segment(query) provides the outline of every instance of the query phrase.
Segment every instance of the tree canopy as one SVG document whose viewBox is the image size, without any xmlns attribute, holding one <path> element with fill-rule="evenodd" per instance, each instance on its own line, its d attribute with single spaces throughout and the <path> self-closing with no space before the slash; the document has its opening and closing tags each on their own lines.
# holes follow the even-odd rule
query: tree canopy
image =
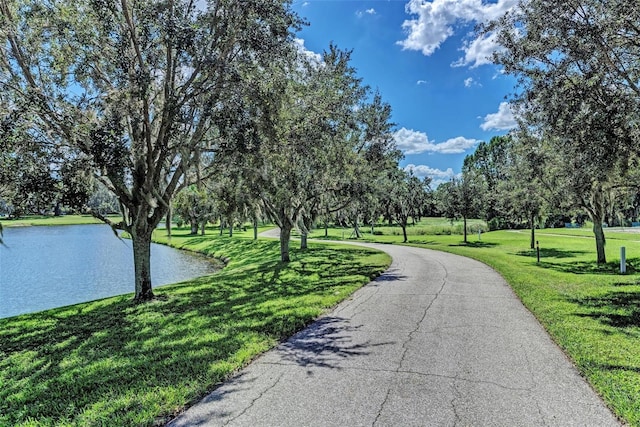
<svg viewBox="0 0 640 427">
<path fill-rule="evenodd" d="M 292 32 L 301 22 L 286 2 L 271 0 L 233 1 L 229 0 L 189 1 L 183 0 L 121 1 L 83 0 L 47 2 L 31 0 L 0 0 L 0 85 L 8 115 L 28 117 L 30 132 L 42 135 L 60 151 L 66 161 L 80 165 L 117 197 L 122 213 L 121 221 L 113 222 L 97 212 L 93 212 L 115 229 L 127 231 L 133 239 L 137 301 L 153 298 L 149 266 L 150 234 L 166 213 L 173 195 L 194 177 L 200 178 L 209 172 L 202 160 L 224 150 L 246 149 L 251 146 L 260 123 L 277 104 L 280 83 L 267 77 L 266 70 L 273 68 L 294 49 Z"/>
<path fill-rule="evenodd" d="M 605 212 L 604 198 L 610 177 L 621 173 L 637 161 L 640 115 L 640 53 L 639 32 L 640 12 L 634 0 L 574 0 L 559 2 L 531 0 L 519 4 L 513 11 L 487 26 L 486 31 L 496 31 L 498 41 L 504 48 L 495 54 L 495 61 L 504 66 L 505 71 L 518 77 L 519 87 L 513 101 L 522 120 L 521 127 L 534 136 L 545 140 L 554 156 L 565 168 L 558 176 L 576 205 L 587 212 L 594 225 L 599 263 L 605 262 L 603 223 Z"/>
</svg>

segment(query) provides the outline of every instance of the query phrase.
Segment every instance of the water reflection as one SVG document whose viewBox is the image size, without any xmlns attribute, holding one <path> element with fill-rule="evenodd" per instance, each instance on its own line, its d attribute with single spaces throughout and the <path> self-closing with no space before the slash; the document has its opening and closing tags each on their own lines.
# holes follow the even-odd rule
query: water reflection
<svg viewBox="0 0 640 427">
<path fill-rule="evenodd" d="M 79 225 L 75 226 L 4 228 L 4 240 L 8 247 L 0 247 L 0 318 L 78 303 L 121 294 L 133 292 L 134 288 L 133 262 L 131 241 L 117 239 L 107 225 Z M 151 252 L 152 282 L 154 287 L 177 282 L 212 273 L 217 267 L 206 258 L 164 246 L 153 244 Z"/>
</svg>

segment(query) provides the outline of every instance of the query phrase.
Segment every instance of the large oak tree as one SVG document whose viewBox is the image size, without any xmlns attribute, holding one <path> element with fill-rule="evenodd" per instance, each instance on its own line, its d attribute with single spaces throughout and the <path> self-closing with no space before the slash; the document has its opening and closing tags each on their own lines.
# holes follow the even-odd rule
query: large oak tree
<svg viewBox="0 0 640 427">
<path fill-rule="evenodd" d="M 200 167 L 202 160 L 224 150 L 234 150 L 237 144 L 248 144 L 247 138 L 265 113 L 274 107 L 278 89 L 267 72 L 293 45 L 291 30 L 300 23 L 287 1 L 269 0 L 0 0 L 0 90 L 10 98 L 10 109 L 33 118 L 29 127 L 45 134 L 61 148 L 67 159 L 82 163 L 85 169 L 117 196 L 122 212 L 122 221 L 113 221 L 96 214 L 115 229 L 127 231 L 132 236 L 135 271 L 135 299 L 141 301 L 153 298 L 150 271 L 150 242 L 152 232 L 167 212 L 174 193 L 190 183 L 187 177 L 204 178 L 208 172 Z"/>
</svg>

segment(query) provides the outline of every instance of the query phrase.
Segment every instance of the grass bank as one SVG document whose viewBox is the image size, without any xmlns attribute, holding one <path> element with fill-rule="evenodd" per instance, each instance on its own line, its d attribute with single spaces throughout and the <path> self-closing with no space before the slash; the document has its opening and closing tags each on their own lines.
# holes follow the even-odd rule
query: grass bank
<svg viewBox="0 0 640 427">
<path fill-rule="evenodd" d="M 49 226 L 72 225 L 97 224 L 102 224 L 102 222 L 90 215 L 63 215 L 58 217 L 52 216 L 31 216 L 15 219 L 8 219 L 4 218 L 0 219 L 0 224 L 4 227 L 38 226 Z M 114 216 L 114 218 L 119 218 L 118 216 Z"/>
<path fill-rule="evenodd" d="M 229 258 L 228 267 L 216 274 L 156 289 L 157 299 L 149 304 L 135 305 L 128 295 L 0 320 L 0 425 L 22 426 L 79 425 L 151 426 L 163 424 L 255 357 L 305 326 L 386 268 L 390 261 L 386 255 L 361 248 L 349 248 L 327 244 L 313 244 L 308 251 L 292 250 L 292 263 L 279 263 L 278 241 L 268 240 L 254 241 L 237 235 L 220 237 L 212 230 L 208 236 L 189 236 L 185 230 L 174 230 L 170 245 Z"/>
<path fill-rule="evenodd" d="M 640 427 L 640 234 L 627 234 L 614 229 L 606 229 L 607 243 L 606 249 L 608 264 L 599 266 L 595 263 L 596 255 L 593 234 L 584 229 L 547 229 L 536 232 L 541 250 L 541 260 L 538 264 L 536 251 L 529 248 L 529 231 L 499 231 L 469 236 L 469 244 L 464 244 L 460 235 L 413 235 L 408 239 L 411 245 L 450 252 L 480 260 L 497 270 L 509 283 L 523 302 L 539 320 L 558 344 L 572 359 L 582 374 L 594 387 L 613 411 L 629 425 Z M 400 244 L 402 237 L 390 233 L 381 236 L 365 234 L 364 240 Z M 627 275 L 619 274 L 619 246 L 625 246 L 627 254 Z M 331 234 L 335 239 L 342 236 L 342 229 L 332 229 Z M 313 235 L 324 236 L 324 230 L 317 230 Z"/>
</svg>

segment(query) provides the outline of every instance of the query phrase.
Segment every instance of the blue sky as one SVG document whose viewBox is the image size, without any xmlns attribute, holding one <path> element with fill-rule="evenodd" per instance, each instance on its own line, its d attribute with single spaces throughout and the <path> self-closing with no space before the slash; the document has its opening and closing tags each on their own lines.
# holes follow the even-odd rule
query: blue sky
<svg viewBox="0 0 640 427">
<path fill-rule="evenodd" d="M 341 49 L 353 49 L 352 64 L 366 85 L 379 90 L 384 100 L 391 105 L 396 126 L 396 142 L 405 154 L 401 167 L 413 167 L 416 175 L 432 177 L 434 186 L 460 171 L 464 157 L 473 152 L 479 141 L 489 141 L 492 136 L 506 134 L 515 124 L 505 97 L 514 91 L 514 78 L 501 74 L 501 68 L 489 62 L 488 57 L 497 47 L 491 36 L 478 39 L 473 30 L 476 25 L 497 17 L 516 4 L 517 0 L 482 1 L 478 0 L 295 0 L 292 8 L 310 23 L 297 34 L 300 45 L 313 52 L 323 52 L 332 41 Z"/>
</svg>

